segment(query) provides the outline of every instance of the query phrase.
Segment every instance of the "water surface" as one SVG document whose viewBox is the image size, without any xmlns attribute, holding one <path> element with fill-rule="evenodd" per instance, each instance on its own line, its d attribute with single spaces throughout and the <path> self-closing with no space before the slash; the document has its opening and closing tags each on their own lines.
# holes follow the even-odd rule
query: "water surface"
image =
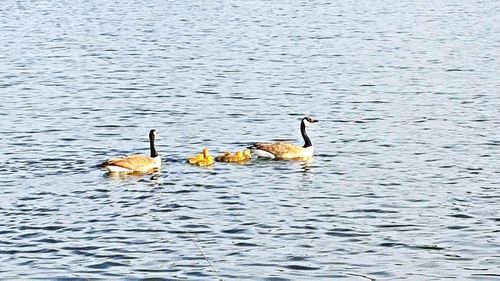
<svg viewBox="0 0 500 281">
<path fill-rule="evenodd" d="M 200 280 L 397 280 L 500 279 L 500 225 L 499 90 L 500 5 L 498 1 L 455 1 L 451 3 L 414 3 L 342 1 L 330 4 L 320 1 L 285 2 L 281 1 L 189 1 L 185 3 L 161 1 L 5 1 L 0 8 L 0 181 L 0 279 L 71 278 L 155 278 Z M 215 165 L 211 170 L 188 166 L 183 160 L 207 146 L 213 154 L 242 148 L 255 141 L 286 139 L 300 144 L 299 119 L 308 114 L 321 120 L 309 130 L 317 154 L 313 163 L 258 161 L 245 165 Z M 93 165 L 110 157 L 133 153 L 148 153 L 147 133 L 153 127 L 158 130 L 157 150 L 164 156 L 164 168 L 157 174 L 140 177 L 109 178 Z"/>
</svg>

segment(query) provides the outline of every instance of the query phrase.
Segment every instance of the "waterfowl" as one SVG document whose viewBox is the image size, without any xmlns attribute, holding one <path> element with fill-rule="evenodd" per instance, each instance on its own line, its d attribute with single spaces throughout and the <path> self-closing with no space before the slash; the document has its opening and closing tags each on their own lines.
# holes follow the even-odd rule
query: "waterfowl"
<svg viewBox="0 0 500 281">
<path fill-rule="evenodd" d="M 230 153 L 231 152 L 226 152 L 222 155 L 217 156 L 214 161 L 221 162 L 243 162 L 247 161 L 251 159 L 251 153 L 249 149 L 246 149 L 242 151 L 238 151 L 234 154 Z"/>
<path fill-rule="evenodd" d="M 144 155 L 134 155 L 126 156 L 121 158 L 111 159 L 107 160 L 98 166 L 105 168 L 111 173 L 132 173 L 137 172 L 144 173 L 159 169 L 161 166 L 161 159 L 160 155 L 156 151 L 155 147 L 156 129 L 151 129 L 149 133 L 150 149 L 150 156 Z"/>
<path fill-rule="evenodd" d="M 196 155 L 187 159 L 187 163 L 194 165 L 201 166 L 209 166 L 213 164 L 214 163 L 214 159 L 210 154 L 207 148 L 204 148 L 202 152 L 203 153 L 199 153 Z"/>
<path fill-rule="evenodd" d="M 304 140 L 304 145 L 302 146 L 281 142 L 271 143 L 256 143 L 248 148 L 259 157 L 264 158 L 268 158 L 278 160 L 304 160 L 311 159 L 314 153 L 314 149 L 311 141 L 306 132 L 306 127 L 313 123 L 318 122 L 318 121 L 310 117 L 305 117 L 301 119 L 300 128 L 301 134 Z"/>
</svg>

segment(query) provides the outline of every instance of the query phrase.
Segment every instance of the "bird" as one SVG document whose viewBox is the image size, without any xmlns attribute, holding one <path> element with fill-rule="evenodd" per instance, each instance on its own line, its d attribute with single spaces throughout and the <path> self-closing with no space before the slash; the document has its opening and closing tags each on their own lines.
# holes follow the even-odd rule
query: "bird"
<svg viewBox="0 0 500 281">
<path fill-rule="evenodd" d="M 234 154 L 230 153 L 231 152 L 226 152 L 222 155 L 217 156 L 214 161 L 221 162 L 243 162 L 247 161 L 251 159 L 251 154 L 249 149 L 245 149 L 242 151 L 238 151 Z"/>
<path fill-rule="evenodd" d="M 314 153 L 314 149 L 311 141 L 306 132 L 306 128 L 311 124 L 319 121 L 309 117 L 305 117 L 301 119 L 300 128 L 301 134 L 304 140 L 304 145 L 300 146 L 283 142 L 267 143 L 256 143 L 249 147 L 248 148 L 255 154 L 260 158 L 267 158 L 277 160 L 307 160 L 312 159 Z"/>
<path fill-rule="evenodd" d="M 111 173 L 135 173 L 133 172 L 146 173 L 152 171 L 158 170 L 161 166 L 161 157 L 156 151 L 155 147 L 156 129 L 151 129 L 149 133 L 150 151 L 150 156 L 145 155 L 141 154 L 125 156 L 126 157 L 110 159 L 105 161 L 97 166 L 107 169 Z"/>
<path fill-rule="evenodd" d="M 207 148 L 202 149 L 202 153 L 199 153 L 196 155 L 187 159 L 187 163 L 198 166 L 209 166 L 213 164 L 214 163 L 214 159 L 210 154 Z"/>
</svg>

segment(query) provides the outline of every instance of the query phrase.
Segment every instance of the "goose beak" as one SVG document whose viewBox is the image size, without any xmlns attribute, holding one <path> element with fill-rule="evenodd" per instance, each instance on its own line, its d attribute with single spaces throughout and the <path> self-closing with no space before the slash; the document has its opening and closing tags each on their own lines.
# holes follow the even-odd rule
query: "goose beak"
<svg viewBox="0 0 500 281">
<path fill-rule="evenodd" d="M 315 119 L 314 119 L 313 118 L 312 123 L 315 123 L 319 121 Z"/>
</svg>

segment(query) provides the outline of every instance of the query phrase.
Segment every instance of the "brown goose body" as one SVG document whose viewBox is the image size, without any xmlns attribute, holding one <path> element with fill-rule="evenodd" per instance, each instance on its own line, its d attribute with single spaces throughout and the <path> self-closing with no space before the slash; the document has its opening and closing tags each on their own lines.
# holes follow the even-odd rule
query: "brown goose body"
<svg viewBox="0 0 500 281">
<path fill-rule="evenodd" d="M 145 155 L 130 155 L 122 158 L 110 159 L 100 165 L 105 168 L 110 172 L 148 172 L 157 169 L 161 167 L 161 159 L 159 159 L 159 156 L 155 158 Z"/>
<path fill-rule="evenodd" d="M 98 166 L 105 168 L 112 173 L 129 173 L 138 172 L 145 173 L 159 169 L 161 166 L 161 157 L 156 151 L 154 143 L 155 138 L 156 134 L 156 130 L 152 129 L 149 134 L 150 144 L 150 148 L 151 152 L 150 156 L 144 155 L 131 155 L 120 158 L 110 159 L 105 161 Z"/>
<path fill-rule="evenodd" d="M 259 143 L 254 146 L 258 150 L 266 152 L 274 156 L 271 157 L 266 157 L 271 158 L 277 160 L 296 160 L 307 159 L 312 157 L 314 151 L 312 146 L 307 148 L 292 144 L 281 142 L 274 143 Z M 261 153 L 260 155 L 258 154 L 259 157 L 267 158 Z"/>
<path fill-rule="evenodd" d="M 257 143 L 250 147 L 249 147 L 258 157 L 263 158 L 268 158 L 278 160 L 307 160 L 312 158 L 314 154 L 314 149 L 312 144 L 306 132 L 305 128 L 311 124 L 318 121 L 308 117 L 304 117 L 301 121 L 300 130 L 305 143 L 301 146 L 283 142 L 267 143 Z"/>
</svg>

